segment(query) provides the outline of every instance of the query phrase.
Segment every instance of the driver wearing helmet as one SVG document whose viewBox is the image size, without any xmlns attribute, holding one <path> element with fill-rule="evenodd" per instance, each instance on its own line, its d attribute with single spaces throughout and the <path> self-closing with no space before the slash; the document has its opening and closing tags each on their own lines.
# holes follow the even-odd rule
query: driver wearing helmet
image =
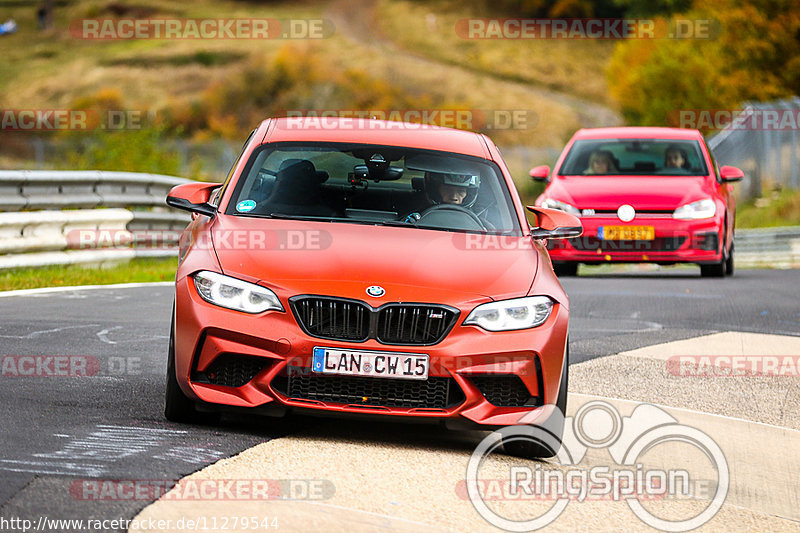
<svg viewBox="0 0 800 533">
<path fill-rule="evenodd" d="M 477 200 L 480 184 L 480 179 L 478 175 L 427 171 L 424 176 L 425 194 L 430 205 L 426 206 L 422 211 L 438 205 L 453 205 L 465 208 L 472 208 Z M 413 212 L 406 217 L 405 222 L 412 222 L 420 219 L 421 215 L 419 212 Z"/>
<path fill-rule="evenodd" d="M 466 174 L 455 174 L 436 172 L 426 172 L 425 177 L 425 189 L 428 199 L 434 204 L 446 204 L 459 205 L 467 208 L 472 207 L 477 199 L 480 182 L 479 176 Z"/>
</svg>

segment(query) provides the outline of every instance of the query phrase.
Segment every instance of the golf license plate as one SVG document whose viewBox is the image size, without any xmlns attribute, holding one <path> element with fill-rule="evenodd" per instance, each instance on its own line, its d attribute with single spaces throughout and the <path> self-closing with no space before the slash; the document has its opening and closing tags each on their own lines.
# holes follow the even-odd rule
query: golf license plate
<svg viewBox="0 0 800 533">
<path fill-rule="evenodd" d="M 429 358 L 427 354 L 370 351 L 360 350 L 346 350 L 322 347 L 314 347 L 313 353 L 312 372 L 327 374 L 346 375 L 423 380 L 427 379 L 429 370 Z"/>
<path fill-rule="evenodd" d="M 605 240 L 655 240 L 654 226 L 600 226 L 598 229 L 598 238 Z"/>
</svg>

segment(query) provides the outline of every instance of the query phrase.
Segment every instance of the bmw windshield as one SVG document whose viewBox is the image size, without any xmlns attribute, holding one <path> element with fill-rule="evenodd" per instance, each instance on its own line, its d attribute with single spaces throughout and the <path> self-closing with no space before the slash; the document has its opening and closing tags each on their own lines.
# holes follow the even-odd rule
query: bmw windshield
<svg viewBox="0 0 800 533">
<path fill-rule="evenodd" d="M 333 222 L 395 225 L 449 231 L 522 233 L 506 183 L 499 168 L 490 161 L 465 155 L 392 146 L 326 143 L 277 143 L 266 145 L 256 151 L 236 184 L 226 211 L 227 215 L 272 218 L 318 219 Z"/>
</svg>

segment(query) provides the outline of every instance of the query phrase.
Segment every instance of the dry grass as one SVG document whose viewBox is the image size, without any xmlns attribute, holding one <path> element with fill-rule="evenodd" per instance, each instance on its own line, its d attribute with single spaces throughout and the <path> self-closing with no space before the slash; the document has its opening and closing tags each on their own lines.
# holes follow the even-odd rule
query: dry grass
<svg viewBox="0 0 800 533">
<path fill-rule="evenodd" d="M 601 69 L 610 49 L 605 43 L 552 42 L 464 41 L 447 31 L 459 16 L 443 1 L 435 5 L 438 31 L 410 31 L 425 26 L 425 17 L 431 8 L 417 3 L 380 1 L 374 15 L 385 35 L 391 35 L 403 49 L 425 49 L 435 61 L 404 53 L 373 40 L 354 38 L 346 24 L 336 19 L 336 32 L 331 38 L 310 42 L 290 41 L 291 47 L 312 47 L 322 69 L 316 76 L 338 79 L 350 72 L 367 76 L 374 91 L 380 91 L 380 82 L 392 88 L 393 99 L 380 94 L 370 95 L 374 102 L 410 102 L 423 109 L 525 110 L 533 120 L 518 128 L 485 130 L 499 145 L 560 146 L 593 110 L 577 109 L 575 103 L 543 90 L 542 86 L 562 89 L 569 93 L 603 101 L 605 86 L 575 72 Z M 4 108 L 62 109 L 110 88 L 118 90 L 125 108 L 161 111 L 185 108 L 209 98 L 209 89 L 239 79 L 254 62 L 263 59 L 266 66 L 288 42 L 281 40 L 168 40 L 91 41 L 72 38 L 69 31 L 70 22 L 81 18 L 110 16 L 103 9 L 112 3 L 80 0 L 55 8 L 55 29 L 45 33 L 37 31 L 33 7 L 10 7 L 6 16 L 16 18 L 20 32 L 0 39 L 0 87 Z M 264 5 L 248 2 L 200 0 L 189 3 L 149 0 L 146 7 L 152 17 L 200 18 L 204 17 L 341 18 L 345 21 L 365 14 L 366 6 L 354 5 L 342 10 L 338 3 L 271 3 Z M 341 91 L 334 87 L 330 92 L 318 91 L 311 100 L 319 108 L 358 107 L 354 101 L 342 103 Z M 513 80 L 534 81 L 539 88 Z M 236 131 L 231 136 L 238 139 L 248 133 Z"/>
<path fill-rule="evenodd" d="M 385 35 L 411 51 L 449 63 L 461 65 L 479 72 L 512 80 L 531 83 L 538 86 L 582 97 L 598 103 L 609 104 L 605 69 L 613 51 L 613 41 L 585 40 L 470 40 L 458 36 L 454 25 L 463 18 L 487 16 L 468 12 L 466 6 L 452 0 L 438 0 L 423 3 L 404 0 L 379 0 L 378 24 Z"/>
<path fill-rule="evenodd" d="M 55 29 L 44 34 L 35 30 L 34 8 L 13 8 L 9 10 L 20 26 L 19 33 L 0 39 L 0 51 L 5 59 L 0 64 L 0 89 L 4 94 L 4 105 L 9 108 L 54 107 L 69 107 L 76 99 L 89 96 L 104 88 L 112 87 L 120 89 L 124 101 L 129 108 L 161 109 L 174 99 L 198 99 L 209 83 L 237 75 L 244 62 L 243 58 L 256 54 L 274 53 L 284 42 L 279 40 L 141 40 L 99 41 L 74 39 L 68 29 L 71 21 L 87 17 L 104 17 L 109 15 L 98 13 L 97 2 L 81 1 L 55 9 Z M 171 16 L 190 18 L 214 17 L 239 18 L 257 17 L 270 18 L 309 18 L 322 16 L 318 8 L 288 4 L 268 7 L 250 3 L 202 0 L 184 4 L 156 0 L 147 4 L 155 9 L 154 18 Z M 199 62 L 181 62 L 181 58 L 199 53 L 229 55 L 235 59 L 206 66 Z"/>
<path fill-rule="evenodd" d="M 800 224 L 800 191 L 783 190 L 769 192 L 762 198 L 745 202 L 737 206 L 736 221 L 736 228 L 795 226 Z"/>
</svg>

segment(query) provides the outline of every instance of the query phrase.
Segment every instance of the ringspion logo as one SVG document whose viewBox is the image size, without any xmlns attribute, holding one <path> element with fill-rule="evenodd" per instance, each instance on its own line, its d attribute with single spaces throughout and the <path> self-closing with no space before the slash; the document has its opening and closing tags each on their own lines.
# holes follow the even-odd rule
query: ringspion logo
<svg viewBox="0 0 800 533">
<path fill-rule="evenodd" d="M 507 426 L 488 436 L 477 446 L 468 463 L 465 481 L 467 495 L 477 512 L 493 526 L 509 531 L 528 531 L 540 529 L 553 523 L 572 501 L 619 501 L 627 504 L 634 515 L 647 525 L 663 531 L 680 532 L 690 531 L 704 525 L 716 515 L 726 499 L 730 483 L 730 473 L 725 455 L 717 443 L 700 429 L 681 424 L 662 408 L 648 404 L 639 404 L 630 416 L 624 417 L 608 402 L 597 400 L 584 404 L 573 417 L 566 417 L 554 406 L 550 417 L 560 417 L 564 429 L 561 443 L 548 429 L 530 424 L 526 414 L 515 426 Z M 522 440 L 556 451 L 553 463 L 502 461 L 509 475 L 498 481 L 495 469 L 489 478 L 481 476 L 483 463 L 503 444 Z M 692 499 L 703 496 L 702 505 L 684 509 L 686 513 L 664 518 L 654 513 L 655 509 L 642 505 L 650 501 L 666 499 Z M 504 508 L 486 503 L 499 500 L 518 501 L 541 501 L 551 503 L 547 509 L 538 506 L 525 507 L 530 516 L 525 519 L 504 517 Z M 680 452 L 693 451 L 705 460 L 702 468 L 692 470 L 705 474 L 698 476 L 687 470 L 685 456 L 672 459 L 675 445 L 682 447 Z M 585 466 L 580 465 L 590 449 L 606 449 L 614 464 Z M 666 463 L 657 468 L 645 466 L 647 454 L 658 448 L 665 451 Z M 704 477 L 714 471 L 716 479 Z M 455 490 L 464 491 L 460 483 Z"/>
</svg>

